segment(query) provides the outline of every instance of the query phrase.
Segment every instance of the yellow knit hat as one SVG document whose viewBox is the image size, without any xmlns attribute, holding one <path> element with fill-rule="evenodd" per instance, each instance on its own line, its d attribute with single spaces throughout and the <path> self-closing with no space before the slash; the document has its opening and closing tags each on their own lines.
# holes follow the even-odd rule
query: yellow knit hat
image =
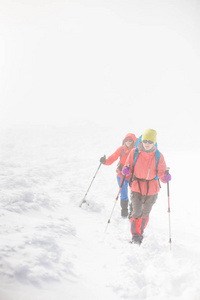
<svg viewBox="0 0 200 300">
<path fill-rule="evenodd" d="M 155 145 L 156 141 L 156 137 L 157 133 L 154 129 L 148 129 L 143 133 L 142 137 L 142 141 L 145 140 L 149 140 L 154 142 Z"/>
</svg>

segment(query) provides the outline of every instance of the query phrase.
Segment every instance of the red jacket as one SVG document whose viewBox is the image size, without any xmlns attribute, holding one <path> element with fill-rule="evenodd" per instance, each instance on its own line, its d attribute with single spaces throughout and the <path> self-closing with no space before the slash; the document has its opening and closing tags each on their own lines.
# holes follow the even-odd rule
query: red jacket
<svg viewBox="0 0 200 300">
<path fill-rule="evenodd" d="M 142 195 L 146 195 L 148 190 L 148 195 L 153 195 L 158 193 L 160 189 L 160 186 L 158 180 L 154 180 L 157 174 L 156 169 L 156 157 L 155 155 L 156 147 L 153 152 L 146 152 L 142 150 L 139 151 L 139 155 L 135 164 L 134 169 L 134 174 L 136 178 L 140 179 L 149 180 L 149 187 L 147 191 L 147 181 L 143 181 L 139 180 L 139 185 L 137 180 L 133 180 L 132 184 L 131 185 L 131 190 L 135 192 L 140 193 L 142 192 Z M 166 182 L 163 179 L 166 169 L 166 164 L 163 156 L 160 152 L 160 157 L 157 168 L 158 170 L 158 176 L 160 180 L 164 183 Z M 133 161 L 135 150 L 136 149 L 132 149 L 127 159 L 125 164 L 126 166 L 130 165 L 131 170 L 131 174 L 132 174 L 133 168 Z M 139 187 L 140 184 L 140 189 Z M 141 187 L 141 192 L 140 190 Z"/>
<path fill-rule="evenodd" d="M 126 161 L 128 156 L 132 149 L 132 148 L 128 150 L 126 146 L 124 145 L 122 146 L 121 146 L 111 155 L 106 159 L 106 161 L 105 165 L 110 165 L 116 161 L 120 156 L 121 152 L 122 154 L 122 156 L 120 160 L 119 161 L 118 166 L 116 172 L 117 172 L 119 177 L 121 177 L 122 176 L 121 171 Z M 129 176 L 126 176 L 126 179 L 129 179 Z"/>
<path fill-rule="evenodd" d="M 129 149 L 124 145 L 122 145 L 111 155 L 106 159 L 106 161 L 105 165 L 109 165 L 113 164 L 121 155 L 120 161 L 119 159 L 118 167 L 116 171 L 117 172 L 119 177 L 121 177 L 122 176 L 121 171 L 126 161 L 129 154 L 133 148 L 130 149 Z M 134 142 L 133 146 L 134 148 L 135 143 L 137 139 L 135 135 L 130 133 L 128 133 L 125 137 L 125 139 L 123 140 L 130 138 L 131 140 L 132 138 Z M 129 179 L 129 176 L 126 176 L 126 179 Z"/>
</svg>

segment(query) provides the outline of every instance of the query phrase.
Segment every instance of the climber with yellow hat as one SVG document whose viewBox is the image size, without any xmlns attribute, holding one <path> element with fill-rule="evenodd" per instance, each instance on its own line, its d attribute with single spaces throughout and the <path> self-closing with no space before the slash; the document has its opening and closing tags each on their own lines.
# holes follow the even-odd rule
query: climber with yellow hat
<svg viewBox="0 0 200 300">
<path fill-rule="evenodd" d="M 132 238 L 132 242 L 137 244 L 141 244 L 143 237 L 143 233 L 148 223 L 149 219 L 149 215 L 152 208 L 157 199 L 160 188 L 160 184 L 159 179 L 164 183 L 171 180 L 171 175 L 165 173 L 166 169 L 166 164 L 163 155 L 156 147 L 157 133 L 154 129 L 147 129 L 143 134 L 140 142 L 136 148 L 132 149 L 127 159 L 122 172 L 124 175 L 131 174 L 132 181 L 130 182 L 132 210 L 130 218 Z"/>
</svg>

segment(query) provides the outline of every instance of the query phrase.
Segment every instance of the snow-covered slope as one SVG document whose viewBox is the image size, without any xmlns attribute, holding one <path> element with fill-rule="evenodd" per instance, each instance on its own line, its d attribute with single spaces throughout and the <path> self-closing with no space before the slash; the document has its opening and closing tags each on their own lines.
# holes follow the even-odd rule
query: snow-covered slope
<svg viewBox="0 0 200 300">
<path fill-rule="evenodd" d="M 151 213 L 143 244 L 139 247 L 128 243 L 131 237 L 128 220 L 121 219 L 118 201 L 109 224 L 108 222 L 118 191 L 115 172 L 116 164 L 101 167 L 98 172 L 87 197 L 88 204 L 79 205 L 99 165 L 99 159 L 103 154 L 109 155 L 119 146 L 126 132 L 116 135 L 111 128 L 97 127 L 93 124 L 87 125 L 80 125 L 66 128 L 18 128 L 2 131 L 0 143 L 0 263 L 0 300 L 63 300 L 70 299 L 74 300 L 111 299 L 163 300 L 167 299 L 200 300 L 199 280 L 200 276 L 200 234 L 198 230 L 199 209 L 198 196 L 198 182 L 195 178 L 199 164 L 194 153 L 190 153 L 190 166 L 184 164 L 188 158 L 188 153 L 175 151 L 165 152 L 165 145 L 160 144 L 160 149 L 171 169 L 172 179 L 170 186 L 172 241 L 171 252 L 169 242 L 169 223 L 167 209 L 167 194 L 166 185 L 162 184 L 158 200 Z"/>
</svg>

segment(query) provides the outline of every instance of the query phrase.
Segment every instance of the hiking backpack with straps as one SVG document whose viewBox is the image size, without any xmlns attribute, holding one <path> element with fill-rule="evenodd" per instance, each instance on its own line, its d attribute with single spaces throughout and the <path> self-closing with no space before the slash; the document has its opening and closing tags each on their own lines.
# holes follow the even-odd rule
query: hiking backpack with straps
<svg viewBox="0 0 200 300">
<path fill-rule="evenodd" d="M 135 144 L 135 151 L 134 155 L 133 162 L 132 174 L 129 181 L 129 185 L 131 186 L 131 185 L 133 181 L 133 180 L 137 180 L 138 181 L 139 189 L 140 187 L 139 180 L 140 182 L 140 180 L 149 182 L 149 180 L 141 179 L 135 177 L 134 172 L 134 167 L 139 156 L 139 152 L 140 154 L 138 147 L 139 144 L 142 140 L 142 134 L 137 140 Z M 156 170 L 157 174 L 156 174 L 155 178 L 151 179 L 154 180 L 158 180 L 159 182 L 158 171 L 158 164 L 160 157 L 160 153 L 158 149 L 157 148 L 157 143 L 155 143 L 156 149 L 155 153 L 156 161 Z M 147 193 L 148 195 L 148 190 Z M 160 185 L 160 182 L 159 183 Z"/>
</svg>

